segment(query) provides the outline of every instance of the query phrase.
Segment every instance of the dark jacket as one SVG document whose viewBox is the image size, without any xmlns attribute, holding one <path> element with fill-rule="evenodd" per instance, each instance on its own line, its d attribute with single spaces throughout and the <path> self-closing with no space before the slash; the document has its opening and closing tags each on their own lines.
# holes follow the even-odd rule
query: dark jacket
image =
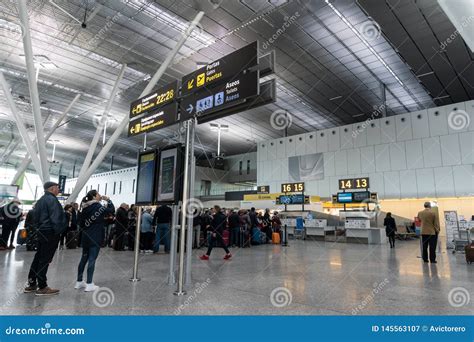
<svg viewBox="0 0 474 342">
<path fill-rule="evenodd" d="M 34 218 L 35 212 L 34 214 L 34 209 L 30 209 L 32 210 L 29 210 L 26 216 L 25 223 L 25 228 L 29 231 L 35 231 L 36 229 L 35 216 Z"/>
<path fill-rule="evenodd" d="M 395 221 L 393 217 L 385 217 L 384 222 L 384 224 L 386 232 L 386 236 L 394 235 L 397 230 Z"/>
<path fill-rule="evenodd" d="M 82 238 L 82 248 L 95 247 L 100 247 L 105 239 L 105 217 L 116 211 L 113 204 L 109 199 L 107 206 L 103 206 L 100 202 L 93 200 L 83 204 L 81 219 L 83 220 L 82 225 L 83 229 Z"/>
<path fill-rule="evenodd" d="M 238 213 L 235 212 L 230 215 L 228 221 L 230 229 L 231 228 L 239 227 L 240 225 L 240 218 L 238 214 Z"/>
<path fill-rule="evenodd" d="M 21 220 L 22 213 L 20 209 L 16 203 L 12 202 L 11 202 L 0 208 L 0 216 L 2 219 L 2 226 L 7 227 L 16 228 Z"/>
<path fill-rule="evenodd" d="M 77 230 L 78 224 L 78 214 L 76 210 L 74 209 L 73 208 L 71 215 L 71 230 Z"/>
<path fill-rule="evenodd" d="M 37 202 L 35 206 L 35 220 L 38 231 L 44 231 L 53 230 L 56 234 L 60 234 L 64 232 L 66 227 L 66 218 L 65 213 L 60 203 L 55 196 L 51 193 L 47 191 Z"/>
<path fill-rule="evenodd" d="M 172 210 L 169 206 L 165 205 L 160 205 L 156 210 L 154 216 L 153 222 L 156 226 L 156 224 L 167 223 L 171 223 L 172 217 Z"/>
<path fill-rule="evenodd" d="M 125 208 L 119 207 L 116 212 L 115 221 L 115 229 L 118 234 L 122 234 L 127 231 L 128 227 L 128 212 Z"/>
<path fill-rule="evenodd" d="M 211 230 L 215 233 L 223 234 L 222 233 L 226 226 L 226 216 L 221 212 L 219 212 L 214 215 L 210 224 L 211 228 Z"/>
<path fill-rule="evenodd" d="M 257 213 L 255 211 L 251 211 L 249 214 L 251 228 L 256 227 L 257 225 Z"/>
</svg>

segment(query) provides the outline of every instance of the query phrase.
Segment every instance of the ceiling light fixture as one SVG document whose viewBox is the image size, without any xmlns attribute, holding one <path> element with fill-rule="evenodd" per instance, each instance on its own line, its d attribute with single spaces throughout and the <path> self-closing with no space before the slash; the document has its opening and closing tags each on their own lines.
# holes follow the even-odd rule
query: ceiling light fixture
<svg viewBox="0 0 474 342">
<path fill-rule="evenodd" d="M 368 42 L 360 33 L 345 17 L 341 12 L 339 12 L 329 0 L 325 0 L 325 2 L 340 19 L 348 26 L 351 30 L 363 43 L 375 56 L 384 66 L 389 72 L 397 81 L 401 86 L 405 88 L 404 84 L 390 67 L 382 58 L 372 47 Z"/>
</svg>

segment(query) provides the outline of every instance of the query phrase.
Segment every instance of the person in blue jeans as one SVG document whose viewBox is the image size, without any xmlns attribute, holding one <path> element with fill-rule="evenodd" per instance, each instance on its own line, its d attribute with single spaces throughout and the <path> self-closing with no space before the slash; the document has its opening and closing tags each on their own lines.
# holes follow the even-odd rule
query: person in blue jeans
<svg viewBox="0 0 474 342">
<path fill-rule="evenodd" d="M 106 223 L 105 218 L 109 215 L 114 213 L 115 209 L 113 204 L 108 197 L 102 196 L 95 190 L 90 190 L 82 201 L 81 227 L 83 227 L 82 240 L 82 247 L 83 249 L 81 259 L 78 268 L 77 282 L 74 288 L 77 289 L 85 288 L 84 292 L 92 292 L 100 288 L 93 283 L 93 278 L 95 267 L 95 263 L 100 251 L 100 247 L 105 239 L 105 227 Z M 83 281 L 83 274 L 87 263 L 87 283 Z M 107 206 L 102 205 L 101 201 L 107 201 Z"/>
<path fill-rule="evenodd" d="M 159 252 L 160 244 L 163 243 L 165 247 L 165 252 L 169 254 L 170 248 L 170 228 L 172 217 L 172 211 L 170 207 L 165 204 L 157 207 L 154 216 L 153 220 L 153 224 L 156 225 L 156 234 L 153 252 L 156 253 L 155 254 Z"/>
</svg>

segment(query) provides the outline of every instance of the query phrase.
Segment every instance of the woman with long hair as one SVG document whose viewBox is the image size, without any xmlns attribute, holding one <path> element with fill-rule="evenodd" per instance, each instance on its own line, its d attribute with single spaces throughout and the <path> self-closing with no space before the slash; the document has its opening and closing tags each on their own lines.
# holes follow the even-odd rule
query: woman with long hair
<svg viewBox="0 0 474 342">
<path fill-rule="evenodd" d="M 95 263 L 102 245 L 105 238 L 105 218 L 115 211 L 114 206 L 110 199 L 106 196 L 102 196 L 95 190 L 90 190 L 83 199 L 81 205 L 81 227 L 83 228 L 81 245 L 83 249 L 82 256 L 78 268 L 77 283 L 76 281 L 75 289 L 85 288 L 85 292 L 91 292 L 97 290 L 98 286 L 94 285 L 93 278 L 95 267 Z M 87 263 L 87 283 L 83 281 L 83 274 Z M 102 205 L 102 201 L 106 201 L 106 205 Z"/>
</svg>

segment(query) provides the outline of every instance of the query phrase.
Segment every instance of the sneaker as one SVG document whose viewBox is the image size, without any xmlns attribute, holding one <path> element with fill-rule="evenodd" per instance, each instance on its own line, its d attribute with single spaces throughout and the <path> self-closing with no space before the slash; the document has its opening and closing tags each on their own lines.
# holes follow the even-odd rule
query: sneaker
<svg viewBox="0 0 474 342">
<path fill-rule="evenodd" d="M 86 283 L 83 281 L 77 281 L 74 287 L 74 289 L 79 289 L 84 288 L 86 287 Z"/>
<path fill-rule="evenodd" d="M 151 250 L 146 250 L 145 253 L 150 254 L 154 252 Z"/>
<path fill-rule="evenodd" d="M 23 292 L 26 293 L 30 293 L 38 291 L 36 290 L 38 289 L 36 284 L 32 285 L 30 285 L 26 287 L 25 287 Z"/>
<path fill-rule="evenodd" d="M 206 255 L 202 255 L 200 258 L 200 260 L 209 260 L 209 256 L 205 254 Z"/>
<path fill-rule="evenodd" d="M 60 291 L 57 289 L 52 289 L 48 287 L 46 287 L 42 289 L 38 289 L 35 293 L 36 296 L 46 296 L 55 295 L 59 294 Z"/>
<path fill-rule="evenodd" d="M 88 284 L 90 283 L 86 284 L 85 289 L 84 291 L 87 292 L 93 292 L 99 289 L 99 286 L 98 286 L 93 283 Z"/>
<path fill-rule="evenodd" d="M 227 260 L 231 258 L 233 256 L 231 255 L 233 254 L 229 253 L 224 256 L 224 260 Z"/>
</svg>

